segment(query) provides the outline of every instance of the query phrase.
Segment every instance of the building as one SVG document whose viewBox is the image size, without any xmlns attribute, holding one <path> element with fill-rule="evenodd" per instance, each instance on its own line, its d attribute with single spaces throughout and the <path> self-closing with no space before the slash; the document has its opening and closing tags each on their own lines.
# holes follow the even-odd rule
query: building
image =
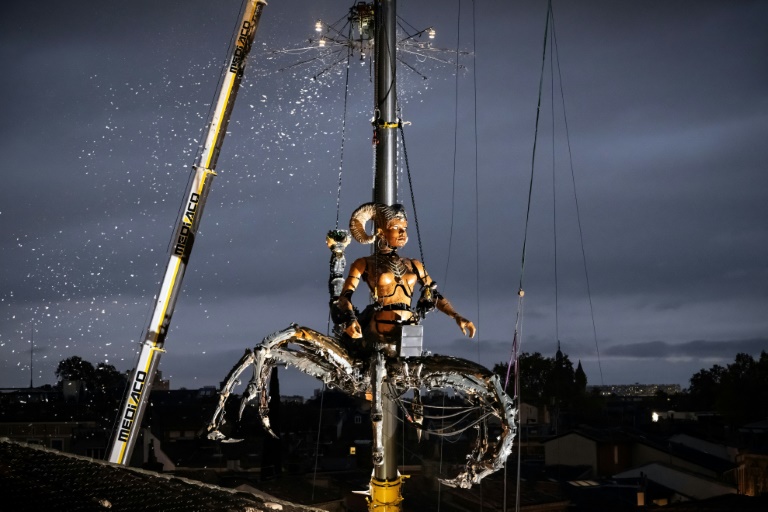
<svg viewBox="0 0 768 512">
<path fill-rule="evenodd" d="M 587 392 L 596 392 L 603 396 L 616 395 L 614 396 L 650 397 L 654 396 L 661 392 L 670 395 L 681 393 L 681 386 L 678 384 L 644 384 L 634 383 L 636 384 L 618 385 L 607 385 L 587 386 Z"/>
<path fill-rule="evenodd" d="M 182 478 L 90 459 L 2 438 L 0 442 L 0 468 L 12 468 L 0 472 L 0 501 L 3 509 L 18 512 L 53 510 L 60 512 L 95 510 L 162 512 L 172 510 L 198 511 L 207 510 L 226 510 L 234 512 L 252 512 L 258 510 L 281 510 L 285 512 L 310 512 L 318 510 L 281 500 L 257 491 L 247 492 L 227 489 Z"/>
</svg>

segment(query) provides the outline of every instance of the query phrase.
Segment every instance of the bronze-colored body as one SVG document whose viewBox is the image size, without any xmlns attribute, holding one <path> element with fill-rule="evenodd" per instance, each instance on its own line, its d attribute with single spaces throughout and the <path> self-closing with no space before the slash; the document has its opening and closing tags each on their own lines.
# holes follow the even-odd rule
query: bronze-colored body
<svg viewBox="0 0 768 512">
<path fill-rule="evenodd" d="M 378 218 L 378 222 L 387 223 L 382 227 L 378 227 L 373 238 L 375 249 L 374 255 L 357 259 L 351 266 L 338 301 L 338 308 L 349 315 L 349 319 L 345 327 L 345 333 L 352 338 L 362 338 L 364 334 L 359 322 L 353 313 L 354 307 L 350 299 L 362 279 L 367 283 L 376 309 L 366 330 L 376 335 L 387 336 L 401 323 L 413 323 L 417 320 L 411 307 L 417 284 L 422 288 L 433 289 L 433 281 L 420 261 L 399 256 L 396 251 L 405 246 L 408 240 L 407 231 L 407 221 L 399 211 L 393 219 Z M 436 308 L 454 319 L 464 334 L 473 338 L 476 330 L 473 323 L 457 313 L 448 300 L 438 294 L 435 303 Z M 355 236 L 354 223 L 359 211 L 368 205 L 365 205 L 356 211 L 351 222 L 351 230 Z M 358 235 L 356 238 L 363 243 L 369 242 Z M 364 216 L 358 220 L 364 225 L 366 220 Z M 380 205 L 370 205 L 374 209 L 381 209 Z M 369 212 L 372 217 L 377 212 Z"/>
</svg>

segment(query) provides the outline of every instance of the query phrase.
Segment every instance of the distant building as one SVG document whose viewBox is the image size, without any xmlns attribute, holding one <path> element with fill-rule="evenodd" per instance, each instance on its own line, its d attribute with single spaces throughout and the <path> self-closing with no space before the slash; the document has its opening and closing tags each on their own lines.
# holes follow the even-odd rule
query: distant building
<svg viewBox="0 0 768 512">
<path fill-rule="evenodd" d="M 676 496 L 672 498 L 672 501 L 702 500 L 727 494 L 736 494 L 737 490 L 734 486 L 705 476 L 660 462 L 655 462 L 613 475 L 616 479 L 637 478 L 644 478 L 662 484 L 675 492 Z"/>
<path fill-rule="evenodd" d="M 620 396 L 643 397 L 650 397 L 655 396 L 659 391 L 671 395 L 681 393 L 681 386 L 678 384 L 642 384 L 636 383 L 625 385 L 605 385 L 587 386 L 587 391 L 596 391 L 602 396 L 608 396 L 613 395 Z"/>
<path fill-rule="evenodd" d="M 0 423 L 0 438 L 6 438 L 12 441 L 20 442 L 98 459 L 103 458 L 105 454 L 106 440 L 106 433 L 93 421 L 45 421 L 4 422 Z"/>
<path fill-rule="evenodd" d="M 589 466 L 591 470 L 591 476 L 608 476 L 632 467 L 632 439 L 620 430 L 611 430 L 587 428 L 583 428 L 578 430 L 554 437 L 544 442 L 545 448 L 545 465 L 550 466 Z"/>
<path fill-rule="evenodd" d="M 768 495 L 768 419 L 747 424 L 739 428 L 740 449 L 736 459 L 738 465 L 737 474 L 737 481 L 740 493 L 750 496 Z"/>
<path fill-rule="evenodd" d="M 743 452 L 738 455 L 737 460 L 738 465 L 737 472 L 737 483 L 740 494 L 752 496 L 768 495 L 768 454 L 762 453 L 757 453 Z"/>
<path fill-rule="evenodd" d="M 736 465 L 732 462 L 717 456 L 702 452 L 687 445 L 670 441 L 656 441 L 639 434 L 619 429 L 603 429 L 582 427 L 578 429 L 545 441 L 545 462 L 547 466 L 557 465 L 574 466 L 587 465 L 592 468 L 592 476 L 609 476 L 648 464 L 660 462 L 679 469 L 716 479 L 734 480 Z"/>
<path fill-rule="evenodd" d="M 62 510 L 223 510 L 243 512 L 259 510 L 281 510 L 285 512 L 309 512 L 319 510 L 280 500 L 259 491 L 237 491 L 174 476 L 94 460 L 0 438 L 0 467 L 13 468 L 3 476 L 2 509 L 15 511 Z"/>
</svg>

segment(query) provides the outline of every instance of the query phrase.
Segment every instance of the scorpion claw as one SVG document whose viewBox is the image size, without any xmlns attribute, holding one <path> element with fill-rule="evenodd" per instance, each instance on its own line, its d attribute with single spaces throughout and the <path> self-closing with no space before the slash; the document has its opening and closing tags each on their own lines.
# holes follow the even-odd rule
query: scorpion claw
<svg viewBox="0 0 768 512">
<path fill-rule="evenodd" d="M 269 418 L 265 416 L 266 417 L 262 417 L 262 425 L 265 431 L 269 434 L 274 438 L 279 440 L 279 436 L 275 434 L 271 428 L 271 426 Z"/>
<path fill-rule="evenodd" d="M 441 484 L 449 487 L 467 489 L 503 467 L 512 450 L 512 444 L 517 434 L 516 418 L 519 413 L 512 399 L 505 393 L 499 378 L 480 365 L 458 358 L 428 355 L 404 359 L 375 352 L 372 359 L 364 360 L 351 354 L 337 339 L 296 324 L 266 337 L 253 349 L 246 352 L 230 372 L 219 394 L 218 404 L 208 428 L 207 438 L 223 442 L 237 442 L 218 431 L 225 422 L 225 404 L 239 382 L 239 377 L 248 367 L 253 367 L 253 375 L 242 396 L 238 413 L 241 418 L 248 403 L 255 402 L 263 429 L 274 438 L 279 438 L 270 425 L 268 387 L 271 369 L 278 364 L 286 364 L 321 380 L 331 388 L 337 388 L 351 395 L 362 397 L 371 392 L 371 421 L 373 429 L 372 461 L 379 468 L 384 463 L 382 397 L 389 396 L 400 404 L 409 423 L 415 427 L 420 438 L 422 432 L 445 436 L 458 434 L 471 427 L 477 431 L 477 439 L 460 473 L 453 478 L 440 479 Z M 422 402 L 422 393 L 438 389 L 450 389 L 464 400 L 471 415 L 466 417 L 469 424 L 454 421 L 454 427 L 434 429 L 425 419 L 438 417 L 432 411 L 438 409 L 446 417 L 456 417 L 461 414 L 449 410 L 455 408 L 437 405 L 432 401 Z M 486 420 L 494 417 L 501 425 L 501 435 L 490 429 Z M 410 390 L 414 391 L 412 400 L 402 398 Z M 382 393 L 383 382 L 389 387 Z"/>
<path fill-rule="evenodd" d="M 241 439 L 229 438 L 217 430 L 214 430 L 208 433 L 207 438 L 212 440 L 219 441 L 225 443 L 234 443 L 243 441 Z"/>
<path fill-rule="evenodd" d="M 446 486 L 453 488 L 462 488 L 466 489 L 471 488 L 471 483 L 468 478 L 466 474 L 459 474 L 456 478 L 452 479 L 438 479 L 440 483 Z"/>
<path fill-rule="evenodd" d="M 207 434 L 207 438 L 211 440 L 222 440 L 227 438 L 227 437 L 217 430 L 213 430 L 215 431 L 212 431 Z"/>
</svg>

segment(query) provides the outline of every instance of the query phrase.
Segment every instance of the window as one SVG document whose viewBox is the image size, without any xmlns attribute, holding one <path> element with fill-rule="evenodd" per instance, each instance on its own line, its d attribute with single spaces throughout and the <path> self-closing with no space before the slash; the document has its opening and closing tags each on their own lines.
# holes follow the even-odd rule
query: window
<svg viewBox="0 0 768 512">
<path fill-rule="evenodd" d="M 362 422 L 362 417 L 360 415 L 356 415 L 354 418 L 354 423 L 357 424 L 361 424 Z"/>
<path fill-rule="evenodd" d="M 63 451 L 63 440 L 61 439 L 51 439 L 50 444 L 51 442 L 51 448 L 55 450 L 62 451 Z"/>
</svg>

